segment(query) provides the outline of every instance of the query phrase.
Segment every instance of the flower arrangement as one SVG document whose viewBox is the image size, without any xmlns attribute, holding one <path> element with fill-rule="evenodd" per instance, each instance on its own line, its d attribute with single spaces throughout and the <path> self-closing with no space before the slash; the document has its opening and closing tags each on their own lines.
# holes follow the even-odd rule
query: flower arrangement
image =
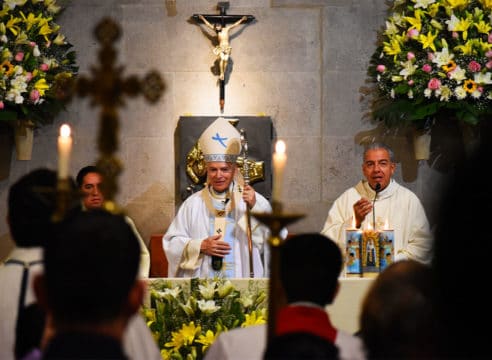
<svg viewBox="0 0 492 360">
<path fill-rule="evenodd" d="M 250 282 L 247 290 L 238 290 L 228 279 L 191 279 L 191 286 L 187 287 L 182 285 L 163 280 L 151 283 L 150 290 L 150 307 L 143 307 L 142 312 L 161 350 L 162 359 L 202 359 L 208 348 L 220 333 L 234 328 L 266 323 L 267 314 L 267 295 L 264 289 L 256 282 Z"/>
<path fill-rule="evenodd" d="M 376 95 L 372 105 L 372 118 L 383 121 L 389 126 L 405 124 L 421 128 L 430 126 L 429 120 L 442 113 L 452 114 L 460 121 L 474 125 L 492 113 L 492 0 L 395 0 L 388 8 L 389 16 L 384 27 L 379 34 L 377 48 L 371 59 L 368 71 L 372 81 L 376 84 Z"/>
<path fill-rule="evenodd" d="M 51 123 L 56 115 L 64 108 L 64 100 L 59 96 L 64 90 L 63 84 L 67 83 L 77 72 L 78 68 L 75 64 L 75 52 L 71 50 L 72 46 L 60 31 L 60 26 L 53 22 L 62 9 L 54 0 L 3 0 L 0 10 L 0 121 L 14 121 L 20 119 L 27 119 L 33 122 L 35 126 Z"/>
</svg>

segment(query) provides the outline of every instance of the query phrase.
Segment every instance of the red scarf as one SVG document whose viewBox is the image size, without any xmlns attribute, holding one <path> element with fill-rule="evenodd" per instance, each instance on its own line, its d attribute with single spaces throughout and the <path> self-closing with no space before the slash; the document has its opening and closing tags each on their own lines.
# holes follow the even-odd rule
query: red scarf
<svg viewBox="0 0 492 360">
<path fill-rule="evenodd" d="M 306 332 L 314 334 L 327 339 L 333 343 L 334 343 L 337 335 L 337 329 L 333 327 L 333 326 L 326 311 L 322 308 L 306 306 L 296 306 L 292 305 L 281 308 L 278 313 L 277 317 L 275 333 L 278 335 L 295 332 Z"/>
</svg>

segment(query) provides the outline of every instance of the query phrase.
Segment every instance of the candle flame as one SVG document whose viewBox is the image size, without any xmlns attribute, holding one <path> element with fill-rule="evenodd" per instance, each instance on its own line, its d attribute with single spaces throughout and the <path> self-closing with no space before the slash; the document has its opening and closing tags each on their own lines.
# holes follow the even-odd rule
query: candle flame
<svg viewBox="0 0 492 360">
<path fill-rule="evenodd" d="M 284 141 L 280 140 L 279 139 L 276 143 L 275 148 L 276 153 L 285 153 L 286 149 L 286 145 Z"/>
<path fill-rule="evenodd" d="M 60 127 L 60 136 L 63 137 L 69 137 L 71 133 L 70 125 L 64 124 Z"/>
<path fill-rule="evenodd" d="M 388 219 L 386 219 L 384 225 L 384 230 L 389 230 L 389 223 Z"/>
</svg>

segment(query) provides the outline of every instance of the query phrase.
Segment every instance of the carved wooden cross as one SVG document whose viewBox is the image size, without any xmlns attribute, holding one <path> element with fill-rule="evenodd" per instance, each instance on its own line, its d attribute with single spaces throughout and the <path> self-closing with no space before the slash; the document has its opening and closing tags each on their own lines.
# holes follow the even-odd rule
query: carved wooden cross
<svg viewBox="0 0 492 360">
<path fill-rule="evenodd" d="M 231 28 L 238 25 L 241 23 L 245 24 L 255 20 L 255 17 L 251 15 L 230 15 L 226 14 L 226 10 L 229 6 L 229 2 L 219 2 L 217 7 L 220 11 L 220 15 L 212 14 L 195 14 L 191 17 L 196 21 L 203 21 L 209 28 L 212 23 L 217 33 L 218 43 L 213 52 L 218 56 L 218 63 L 220 75 L 219 78 L 220 96 L 219 103 L 221 112 L 223 112 L 225 101 L 225 74 L 227 70 L 227 63 L 231 49 L 229 45 L 229 40 L 228 28 L 225 34 L 221 34 L 220 29 L 226 28 L 228 24 L 233 24 L 229 27 Z M 224 61 L 224 55 L 227 59 Z M 220 24 L 220 28 L 216 27 Z"/>
<path fill-rule="evenodd" d="M 95 106 L 101 106 L 99 129 L 97 142 L 100 156 L 96 164 L 103 174 L 104 178 L 102 189 L 106 202 L 105 207 L 109 210 L 115 210 L 114 198 L 118 190 L 117 178 L 121 172 L 123 167 L 118 158 L 113 155 L 118 148 L 118 138 L 119 122 L 117 108 L 124 104 L 124 96 L 134 97 L 142 93 L 148 102 L 155 103 L 163 93 L 164 84 L 159 74 L 155 71 L 151 71 L 140 81 L 136 76 L 122 77 L 124 67 L 115 65 L 117 52 L 113 46 L 114 42 L 119 39 L 121 33 L 119 25 L 110 18 L 104 18 L 95 28 L 94 35 L 102 47 L 99 52 L 100 65 L 91 67 L 92 78 L 79 77 L 75 85 L 77 93 L 82 97 L 87 96 L 91 98 L 91 104 Z"/>
</svg>

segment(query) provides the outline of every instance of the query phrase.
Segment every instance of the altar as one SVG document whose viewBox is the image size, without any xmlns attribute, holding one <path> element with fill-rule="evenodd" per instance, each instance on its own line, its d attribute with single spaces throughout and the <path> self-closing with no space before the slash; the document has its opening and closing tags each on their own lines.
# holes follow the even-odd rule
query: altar
<svg viewBox="0 0 492 360">
<path fill-rule="evenodd" d="M 168 278 L 147 278 L 148 291 L 142 311 L 151 330 L 159 341 L 160 348 L 167 352 L 173 352 L 172 345 L 183 333 L 195 333 L 196 345 L 203 346 L 214 339 L 209 332 L 213 334 L 236 327 L 265 323 L 267 318 L 269 278 L 253 279 L 212 279 Z M 334 303 L 326 308 L 334 325 L 338 328 L 350 333 L 358 332 L 358 320 L 363 299 L 374 278 L 349 278 L 341 277 L 340 282 L 340 289 Z"/>
</svg>

